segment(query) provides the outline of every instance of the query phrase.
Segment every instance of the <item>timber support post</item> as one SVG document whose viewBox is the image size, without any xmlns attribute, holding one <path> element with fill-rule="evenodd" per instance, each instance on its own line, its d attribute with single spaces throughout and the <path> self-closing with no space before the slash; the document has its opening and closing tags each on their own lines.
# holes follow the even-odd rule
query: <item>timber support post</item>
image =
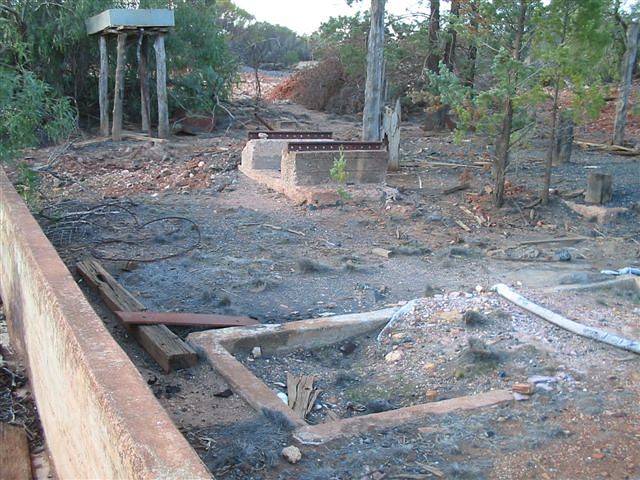
<svg viewBox="0 0 640 480">
<path fill-rule="evenodd" d="M 108 76 L 109 70 L 107 44 L 107 35 L 100 35 L 99 40 L 100 61 L 99 84 L 99 98 L 100 120 L 100 132 L 102 136 L 109 136 L 110 125 L 109 124 L 109 109 L 108 86 Z"/>
<path fill-rule="evenodd" d="M 117 59 L 115 76 L 114 97 L 113 113 L 112 136 L 112 141 L 120 141 L 122 137 L 123 109 L 124 85 L 124 71 L 126 60 L 126 33 L 120 33 L 117 37 Z"/>
<path fill-rule="evenodd" d="M 154 46 L 156 57 L 156 72 L 158 108 L 158 138 L 167 138 L 169 134 L 168 107 L 166 81 L 166 60 L 164 34 L 158 34 L 155 40 Z"/>
<path fill-rule="evenodd" d="M 144 32 L 140 32 L 137 48 L 138 60 L 138 68 L 140 80 L 141 113 L 141 125 L 143 132 L 150 133 L 150 101 L 149 86 L 148 63 L 148 42 L 144 35 Z"/>
</svg>

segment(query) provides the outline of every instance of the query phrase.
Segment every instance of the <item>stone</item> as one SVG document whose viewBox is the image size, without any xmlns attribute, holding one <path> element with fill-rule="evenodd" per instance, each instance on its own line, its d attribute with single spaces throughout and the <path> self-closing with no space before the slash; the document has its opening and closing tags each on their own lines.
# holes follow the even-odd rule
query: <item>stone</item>
<svg viewBox="0 0 640 480">
<path fill-rule="evenodd" d="M 435 363 L 427 363 L 421 368 L 427 373 L 432 373 L 435 371 L 436 367 Z"/>
<path fill-rule="evenodd" d="M 289 463 L 294 464 L 298 463 L 302 458 L 302 454 L 298 447 L 294 446 L 289 446 L 282 449 L 282 455 Z"/>
<path fill-rule="evenodd" d="M 394 363 L 399 361 L 404 356 L 404 352 L 401 350 L 397 349 L 392 351 L 385 355 L 385 361 L 389 363 Z"/>
<path fill-rule="evenodd" d="M 252 358 L 257 359 L 262 357 L 262 353 L 261 348 L 260 346 L 256 346 L 251 350 L 251 354 Z"/>
<path fill-rule="evenodd" d="M 489 321 L 488 317 L 480 312 L 473 310 L 468 310 L 463 313 L 462 319 L 465 325 L 470 326 L 476 326 L 485 324 Z"/>
<path fill-rule="evenodd" d="M 436 401 L 438 397 L 438 393 L 437 390 L 431 389 L 430 389 L 426 391 L 426 395 L 425 396 L 428 402 L 429 401 Z"/>
</svg>

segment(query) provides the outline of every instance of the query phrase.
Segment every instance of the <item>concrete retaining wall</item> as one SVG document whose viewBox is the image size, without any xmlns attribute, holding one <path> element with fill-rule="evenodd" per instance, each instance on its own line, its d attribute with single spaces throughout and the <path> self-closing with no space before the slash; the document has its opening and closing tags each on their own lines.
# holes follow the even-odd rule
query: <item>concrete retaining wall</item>
<svg viewBox="0 0 640 480">
<path fill-rule="evenodd" d="M 339 156 L 339 152 L 329 151 L 294 151 L 292 152 L 284 152 L 282 156 L 281 173 L 282 180 L 285 184 L 301 186 L 325 185 L 335 183 L 330 176 L 330 172 L 335 160 Z M 352 182 L 357 184 L 378 183 L 384 183 L 387 167 L 388 152 L 383 150 L 360 150 L 358 151 L 344 151 L 343 155 L 346 161 L 347 182 Z"/>
<path fill-rule="evenodd" d="M 0 295 L 3 300 L 12 341 L 27 361 L 31 382 L 49 450 L 59 478 L 188 479 L 211 478 L 210 474 L 159 404 L 134 366 L 106 329 L 85 298 L 73 278 L 0 168 Z"/>
</svg>

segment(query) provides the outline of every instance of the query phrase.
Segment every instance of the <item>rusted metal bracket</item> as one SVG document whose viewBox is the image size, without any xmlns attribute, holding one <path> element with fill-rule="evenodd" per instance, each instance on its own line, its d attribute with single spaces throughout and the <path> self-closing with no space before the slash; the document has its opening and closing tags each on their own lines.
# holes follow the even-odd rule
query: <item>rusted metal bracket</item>
<svg viewBox="0 0 640 480">
<path fill-rule="evenodd" d="M 332 139 L 333 132 L 327 131 L 286 131 L 252 131 L 248 132 L 248 140 L 257 139 Z"/>
<path fill-rule="evenodd" d="M 289 142 L 287 148 L 289 152 L 296 151 L 338 151 L 343 150 L 347 151 L 360 150 L 383 150 L 387 147 L 384 142 L 363 142 L 341 141 L 322 141 L 318 142 Z"/>
</svg>

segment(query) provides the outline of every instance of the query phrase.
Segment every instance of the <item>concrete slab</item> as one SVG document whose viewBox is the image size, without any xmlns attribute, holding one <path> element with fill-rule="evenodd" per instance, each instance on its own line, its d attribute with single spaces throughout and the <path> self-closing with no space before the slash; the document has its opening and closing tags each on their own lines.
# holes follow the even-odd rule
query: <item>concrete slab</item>
<svg viewBox="0 0 640 480">
<path fill-rule="evenodd" d="M 285 353 L 300 347 L 318 347 L 330 345 L 351 337 L 377 329 L 385 325 L 396 309 L 386 309 L 377 311 L 292 322 L 285 324 L 269 325 L 192 333 L 187 340 L 206 357 L 212 366 L 231 385 L 233 390 L 246 400 L 257 411 L 267 410 L 281 413 L 295 430 L 294 436 L 299 442 L 307 444 L 320 444 L 339 437 L 352 435 L 375 428 L 384 428 L 422 419 L 428 415 L 448 413 L 455 410 L 463 410 L 490 406 L 512 400 L 511 392 L 502 390 L 419 405 L 317 425 L 309 425 L 296 413 L 281 401 L 273 391 L 238 361 L 234 358 L 233 353 L 247 354 L 258 345 L 264 353 Z"/>
<path fill-rule="evenodd" d="M 75 281 L 0 167 L 0 289 L 12 342 L 27 363 L 30 379 L 50 454 L 59 478 L 203 479 L 212 477 L 201 460 L 179 432 L 147 386 L 145 381 L 88 303 Z"/>
</svg>

